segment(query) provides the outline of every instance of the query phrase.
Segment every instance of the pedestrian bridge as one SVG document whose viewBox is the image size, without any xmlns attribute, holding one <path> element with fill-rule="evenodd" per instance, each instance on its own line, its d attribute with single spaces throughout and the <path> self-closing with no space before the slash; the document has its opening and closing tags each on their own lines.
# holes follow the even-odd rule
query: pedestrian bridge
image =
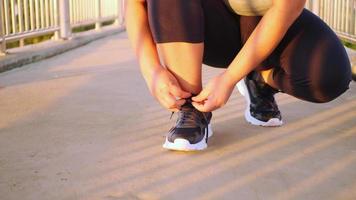
<svg viewBox="0 0 356 200">
<path fill-rule="evenodd" d="M 274 199 L 356 199 L 356 83 L 352 82 L 348 91 L 336 100 L 325 104 L 315 104 L 301 101 L 285 94 L 277 94 L 276 98 L 282 113 L 285 125 L 277 128 L 267 128 L 251 126 L 243 118 L 245 103 L 243 97 L 235 89 L 227 105 L 215 112 L 212 121 L 214 135 L 209 141 L 208 150 L 195 153 L 184 153 L 168 151 L 162 148 L 166 132 L 175 121 L 169 119 L 170 113 L 159 106 L 149 93 L 140 72 L 125 32 L 121 32 L 86 44 L 90 41 L 79 43 L 84 46 L 38 62 L 26 64 L 19 68 L 0 73 L 0 188 L 1 200 L 37 200 L 41 199 L 62 200 L 82 200 L 193 199 L 241 199 L 245 200 Z M 14 59 L 21 56 L 36 55 L 64 45 L 71 47 L 83 37 L 72 34 L 68 27 L 76 26 L 63 19 L 64 27 L 62 34 L 56 27 L 50 31 L 55 31 L 54 35 L 71 37 L 50 42 L 42 46 L 38 45 L 6 50 L 8 54 L 0 58 L 0 64 L 9 58 Z M 87 15 L 78 15 L 76 19 L 86 19 L 97 26 L 97 31 L 84 33 L 85 37 L 103 32 L 99 18 L 82 18 Z M 203 70 L 204 83 L 222 71 L 204 65 Z M 11 39 L 21 40 L 23 35 L 19 32 L 3 36 L 2 41 Z M 118 29 L 121 23 L 119 15 L 105 16 L 116 21 L 114 29 Z M 321 0 L 319 4 L 307 4 L 318 8 L 330 4 Z M 40 1 L 13 1 L 5 0 L 0 2 L 37 2 L 40 8 Z M 83 1 L 72 0 L 71 8 Z M 25 34 L 35 34 L 31 29 Z M 342 6 L 344 1 L 336 1 Z"/>
<path fill-rule="evenodd" d="M 277 99 L 284 118 L 285 126 L 277 128 L 254 127 L 246 123 L 243 117 L 245 102 L 236 89 L 227 105 L 214 113 L 213 123 L 214 135 L 209 142 L 209 148 L 205 151 L 197 153 L 183 153 L 167 151 L 161 147 L 165 134 L 174 121 L 169 119 L 170 113 L 160 107 L 150 95 L 140 74 L 138 65 L 130 48 L 126 34 L 122 33 L 105 38 L 52 58 L 23 66 L 0 74 L 0 188 L 1 198 L 6 200 L 25 199 L 172 199 L 337 199 L 356 199 L 356 182 L 356 129 L 355 125 L 356 113 L 356 85 L 352 82 L 350 90 L 335 101 L 325 104 L 315 104 L 304 102 L 284 94 L 278 94 Z M 205 82 L 221 71 L 204 66 L 203 73 Z"/>
</svg>

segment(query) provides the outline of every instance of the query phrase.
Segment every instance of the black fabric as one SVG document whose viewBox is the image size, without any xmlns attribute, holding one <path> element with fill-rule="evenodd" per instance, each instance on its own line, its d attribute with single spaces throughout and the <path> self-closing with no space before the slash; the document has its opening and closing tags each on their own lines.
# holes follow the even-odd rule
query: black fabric
<svg viewBox="0 0 356 200">
<path fill-rule="evenodd" d="M 158 43 L 172 42 L 181 41 L 193 43 L 198 43 L 203 41 L 204 33 L 203 11 L 202 8 L 201 0 L 178 1 L 176 0 L 147 0 L 148 17 L 150 26 L 154 40 Z"/>
<path fill-rule="evenodd" d="M 318 103 L 331 101 L 346 91 L 351 80 L 351 71 L 350 62 L 343 46 L 333 31 L 318 17 L 305 9 L 292 25 L 281 42 L 269 57 L 258 66 L 258 70 L 274 68 L 274 81 L 280 90 L 291 95 L 304 100 Z M 262 17 L 258 16 L 239 16 L 231 11 L 222 0 L 147 0 L 147 4 L 150 26 L 155 43 L 180 42 L 198 43 L 204 41 L 204 63 L 214 67 L 227 68 L 255 28 Z"/>
</svg>

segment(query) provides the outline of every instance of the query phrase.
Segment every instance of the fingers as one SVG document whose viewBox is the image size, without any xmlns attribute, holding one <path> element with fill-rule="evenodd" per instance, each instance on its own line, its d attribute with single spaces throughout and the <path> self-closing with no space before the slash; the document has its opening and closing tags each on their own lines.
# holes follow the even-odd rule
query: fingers
<svg viewBox="0 0 356 200">
<path fill-rule="evenodd" d="M 218 108 L 216 108 L 216 106 L 211 102 L 213 101 L 207 100 L 203 102 L 192 102 L 192 105 L 198 110 L 202 112 L 210 112 Z"/>
<path fill-rule="evenodd" d="M 191 95 L 191 93 L 184 91 L 178 86 L 176 85 L 171 85 L 170 92 L 173 96 L 181 98 L 189 98 Z"/>
<path fill-rule="evenodd" d="M 187 100 L 183 99 L 176 100 L 176 98 L 172 95 L 168 93 L 163 93 L 165 94 L 162 94 L 159 100 L 160 100 L 161 104 L 169 110 L 171 111 L 178 112 L 181 107 L 185 102 Z"/>
<path fill-rule="evenodd" d="M 180 107 L 187 101 L 184 99 L 180 99 L 176 101 L 176 105 L 178 109 L 182 108 Z"/>
<path fill-rule="evenodd" d="M 210 90 L 208 88 L 204 88 L 197 96 L 193 97 L 192 98 L 193 101 L 192 104 L 196 109 L 202 112 L 209 112 L 213 110 L 214 109 L 214 105 L 212 103 L 208 98 L 210 94 Z"/>
<path fill-rule="evenodd" d="M 193 97 L 192 98 L 193 101 L 196 102 L 203 102 L 203 101 L 207 100 L 208 97 L 210 93 L 207 89 L 203 89 L 197 96 Z"/>
</svg>

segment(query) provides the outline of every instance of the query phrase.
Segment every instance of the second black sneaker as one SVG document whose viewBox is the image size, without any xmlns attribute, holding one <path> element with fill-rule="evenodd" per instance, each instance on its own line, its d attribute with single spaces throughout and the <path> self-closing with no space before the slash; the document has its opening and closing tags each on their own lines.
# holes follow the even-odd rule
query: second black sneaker
<svg viewBox="0 0 356 200">
<path fill-rule="evenodd" d="M 261 76 L 258 72 L 253 71 L 249 74 L 237 84 L 238 89 L 240 93 L 244 96 L 247 102 L 247 107 L 245 111 L 245 119 L 250 123 L 254 125 L 265 126 L 271 127 L 274 126 L 281 126 L 283 123 L 281 115 L 276 102 L 274 98 L 274 94 L 278 92 L 278 91 L 266 84 L 263 80 Z"/>
<path fill-rule="evenodd" d="M 194 108 L 190 101 L 187 101 L 181 108 L 178 113 L 178 117 L 176 122 L 174 126 L 170 130 L 166 138 L 166 140 L 163 146 L 164 148 L 172 150 L 185 151 L 191 151 L 202 150 L 207 148 L 207 144 L 208 138 L 212 136 L 213 133 L 211 129 L 210 121 L 212 117 L 212 112 L 205 113 L 201 112 Z"/>
</svg>

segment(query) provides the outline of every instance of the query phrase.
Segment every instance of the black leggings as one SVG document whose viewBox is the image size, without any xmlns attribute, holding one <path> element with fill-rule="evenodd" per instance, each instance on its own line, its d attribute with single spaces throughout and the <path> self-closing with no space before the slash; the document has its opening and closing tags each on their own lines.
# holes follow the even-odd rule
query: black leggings
<svg viewBox="0 0 356 200">
<path fill-rule="evenodd" d="M 257 70 L 274 68 L 273 78 L 275 83 L 281 91 L 307 101 L 320 103 L 331 101 L 346 91 L 351 80 L 351 67 L 346 51 L 336 35 L 319 17 L 304 9 L 302 13 L 291 26 L 280 43 L 267 59 L 258 66 Z M 199 43 L 204 42 L 204 63 L 214 67 L 227 68 L 255 28 L 260 20 L 260 16 L 252 17 L 238 15 L 231 11 L 222 0 L 147 0 L 148 17 L 152 34 L 156 43 L 180 42 Z"/>
</svg>

